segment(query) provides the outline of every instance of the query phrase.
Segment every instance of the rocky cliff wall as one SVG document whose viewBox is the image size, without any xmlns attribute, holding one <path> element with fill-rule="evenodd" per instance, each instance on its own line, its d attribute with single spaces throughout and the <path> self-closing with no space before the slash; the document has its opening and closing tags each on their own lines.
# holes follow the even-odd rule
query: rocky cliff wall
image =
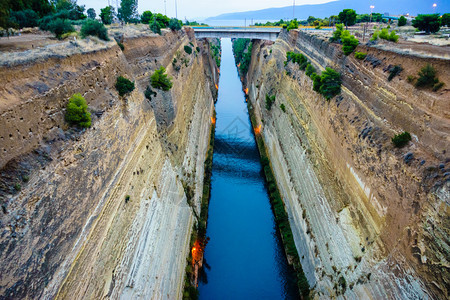
<svg viewBox="0 0 450 300">
<path fill-rule="evenodd" d="M 450 84 L 449 61 L 408 56 L 365 46 L 358 47 L 357 51 L 369 52 L 368 59 L 361 61 L 341 53 L 340 45 L 330 43 L 322 38 L 294 30 L 289 33 L 283 31 L 276 43 L 254 42 L 251 65 L 245 82 L 248 88 L 249 99 L 255 110 L 287 209 L 304 270 L 317 297 L 326 299 L 332 296 L 351 298 L 445 298 L 448 294 L 448 271 L 449 169 L 450 91 L 445 88 L 438 93 L 417 89 L 406 81 L 407 75 L 416 75 L 419 69 L 428 63 L 433 64 L 446 87 Z M 312 81 L 291 62 L 284 67 L 287 51 L 304 53 L 319 71 L 331 66 L 342 74 L 343 85 L 341 94 L 328 101 L 312 89 Z M 404 130 L 412 133 L 413 141 L 403 149 L 394 149 L 390 138 Z M 405 71 L 388 83 L 386 69 L 391 65 L 401 65 Z M 276 95 L 276 101 L 271 110 L 265 108 L 265 95 Z M 286 106 L 286 113 L 279 108 L 282 103 Z"/>
<path fill-rule="evenodd" d="M 195 192 L 194 201 L 189 206 L 183 187 L 185 181 L 196 191 L 202 191 L 203 169 L 215 94 L 216 67 L 210 56 L 208 41 L 196 41 L 191 31 L 167 32 L 160 36 L 147 32 L 137 35 L 126 27 L 120 32 L 126 49 L 121 51 L 115 42 L 104 43 L 94 39 L 68 44 L 84 50 L 69 56 L 66 51 L 37 60 L 2 65 L 0 75 L 5 84 L 1 91 L 1 184 L 2 209 L 0 245 L 0 294 L 6 298 L 60 298 L 87 299 L 133 297 L 174 299 L 181 296 L 191 229 L 195 219 L 193 211 L 201 194 Z M 75 93 L 80 93 L 86 98 L 93 117 L 92 128 L 81 131 L 68 128 L 63 119 L 67 99 Z M 144 91 L 149 84 L 149 74 L 164 65 L 173 79 L 173 88 L 168 92 L 159 91 L 150 101 L 144 97 Z M 120 74 L 136 82 L 136 90 L 124 97 L 119 97 L 114 87 L 116 79 Z M 201 51 L 188 55 L 182 48 L 190 42 Z M 175 69 L 172 63 L 174 57 L 183 58 L 183 65 Z"/>
</svg>

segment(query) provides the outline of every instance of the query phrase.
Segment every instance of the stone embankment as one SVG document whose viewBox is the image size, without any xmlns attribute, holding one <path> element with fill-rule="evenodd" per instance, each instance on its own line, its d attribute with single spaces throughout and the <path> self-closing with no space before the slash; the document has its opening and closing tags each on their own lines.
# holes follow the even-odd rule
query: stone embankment
<svg viewBox="0 0 450 300">
<path fill-rule="evenodd" d="M 450 61 L 446 59 L 415 57 L 361 45 L 355 50 L 369 53 L 364 61 L 342 55 L 341 45 L 331 43 L 323 38 L 293 30 L 282 32 L 275 43 L 254 40 L 250 67 L 244 82 L 263 137 L 288 214 L 303 269 L 316 297 L 327 300 L 331 297 L 358 299 L 419 299 L 430 298 L 443 299 L 447 297 L 450 278 L 448 256 L 449 243 L 450 165 Z M 342 74 L 342 93 L 329 101 L 313 90 L 312 80 L 292 62 L 284 65 L 288 50 L 305 54 L 319 73 L 329 66 Z M 437 92 L 416 88 L 406 80 L 408 75 L 414 76 L 427 64 L 432 64 L 445 87 Z M 404 131 L 410 132 L 413 138 L 405 148 L 399 149 L 392 146 L 391 137 Z M 389 67 L 400 65 L 403 71 L 391 81 L 387 80 Z M 276 95 L 275 103 L 269 111 L 266 107 L 266 95 Z"/>
<path fill-rule="evenodd" d="M 0 298 L 69 298 L 73 299 L 126 298 L 181 298 L 191 230 L 199 210 L 203 187 L 204 164 L 213 112 L 218 72 L 207 40 L 197 41 L 189 27 L 179 32 L 164 31 L 162 36 L 126 28 L 109 31 L 124 41 L 124 52 L 114 42 L 101 42 L 95 39 L 68 42 L 45 49 L 36 49 L 1 57 L 0 79 L 3 83 L 0 89 L 0 165 L 1 171 L 0 194 L 2 208 L 0 226 Z M 81 93 L 86 99 L 93 118 L 91 128 L 82 131 L 68 127 L 64 120 L 64 113 L 68 100 L 74 93 Z M 162 65 L 174 80 L 171 91 L 154 90 L 157 94 L 149 100 L 143 96 L 149 82 L 149 75 Z M 120 98 L 114 86 L 119 75 L 135 81 L 136 89 L 130 94 Z M 191 201 L 187 201 L 183 184 L 190 186 L 193 193 Z M 193 54 L 185 53 L 184 46 L 192 44 Z"/>
</svg>

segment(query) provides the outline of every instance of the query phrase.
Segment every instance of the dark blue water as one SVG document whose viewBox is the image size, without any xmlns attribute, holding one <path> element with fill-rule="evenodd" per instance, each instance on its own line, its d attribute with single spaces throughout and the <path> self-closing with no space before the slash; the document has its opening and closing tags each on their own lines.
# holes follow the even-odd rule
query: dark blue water
<svg viewBox="0 0 450 300">
<path fill-rule="evenodd" d="M 212 177 L 212 184 L 207 233 L 210 240 L 205 250 L 204 279 L 199 284 L 200 299 L 299 299 L 292 269 L 288 264 L 277 232 L 262 172 L 257 148 L 247 110 L 244 95 L 234 62 L 230 39 L 222 39 L 222 59 L 218 101 L 216 105 L 217 118 Z"/>
</svg>

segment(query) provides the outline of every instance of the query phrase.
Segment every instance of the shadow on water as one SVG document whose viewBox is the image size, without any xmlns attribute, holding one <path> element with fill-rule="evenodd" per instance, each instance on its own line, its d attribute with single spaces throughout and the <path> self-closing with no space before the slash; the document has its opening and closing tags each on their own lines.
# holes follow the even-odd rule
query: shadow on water
<svg viewBox="0 0 450 300">
<path fill-rule="evenodd" d="M 199 285 L 200 299 L 299 299 L 299 294 L 296 285 L 294 272 L 287 262 L 278 232 L 276 228 L 263 175 L 258 151 L 249 119 L 244 96 L 232 53 L 230 39 L 222 39 L 222 60 L 218 101 L 216 105 L 217 119 L 211 185 L 211 194 L 207 234 L 210 240 L 205 250 L 204 267 L 201 272 Z"/>
</svg>

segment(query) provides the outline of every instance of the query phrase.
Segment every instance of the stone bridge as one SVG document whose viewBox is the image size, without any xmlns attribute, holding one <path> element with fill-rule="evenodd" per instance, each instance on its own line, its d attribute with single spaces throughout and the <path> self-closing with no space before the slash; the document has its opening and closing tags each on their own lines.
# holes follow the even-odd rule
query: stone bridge
<svg viewBox="0 0 450 300">
<path fill-rule="evenodd" d="M 280 32 L 281 28 L 266 28 L 244 27 L 193 27 L 195 33 L 196 39 L 203 38 L 241 38 L 258 39 L 275 41 L 278 36 Z"/>
</svg>

